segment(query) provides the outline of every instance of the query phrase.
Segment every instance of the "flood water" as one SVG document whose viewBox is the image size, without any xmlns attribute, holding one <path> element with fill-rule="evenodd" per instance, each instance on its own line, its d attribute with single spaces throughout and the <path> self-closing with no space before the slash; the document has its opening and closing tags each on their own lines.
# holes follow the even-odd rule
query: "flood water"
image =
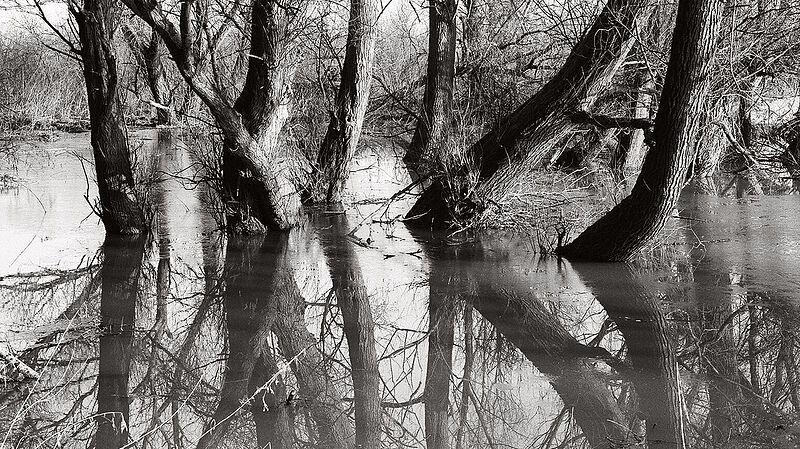
<svg viewBox="0 0 800 449">
<path fill-rule="evenodd" d="M 106 238 L 88 203 L 95 195 L 80 159 L 90 157 L 88 135 L 69 136 L 36 150 L 25 150 L 3 167 L 18 183 L 0 192 L 0 448 L 357 447 L 416 448 L 796 447 L 800 441 L 799 236 L 800 196 L 732 198 L 685 192 L 662 248 L 638 264 L 582 264 L 536 255 L 530 240 L 510 233 L 447 236 L 407 229 L 395 219 L 408 209 L 414 198 L 385 201 L 411 181 L 390 149 L 370 149 L 360 158 L 349 185 L 352 205 L 346 210 L 314 210 L 303 229 L 257 237 L 226 237 L 219 232 L 205 186 L 193 182 L 196 160 L 178 138 L 142 130 L 131 137 L 141 145 L 142 161 L 153 161 L 154 235 L 140 239 Z"/>
</svg>

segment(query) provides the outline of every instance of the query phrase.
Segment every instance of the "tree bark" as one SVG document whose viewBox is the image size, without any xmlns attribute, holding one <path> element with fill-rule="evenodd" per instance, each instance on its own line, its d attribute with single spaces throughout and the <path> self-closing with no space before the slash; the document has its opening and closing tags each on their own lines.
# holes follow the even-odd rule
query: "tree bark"
<svg viewBox="0 0 800 449">
<path fill-rule="evenodd" d="M 114 41 L 115 20 L 118 11 L 113 0 L 84 0 L 81 9 L 71 7 L 70 11 L 75 18 L 78 26 L 84 77 L 86 83 L 93 153 L 100 200 L 101 219 L 108 234 L 137 234 L 146 231 L 147 225 L 141 206 L 135 194 L 129 147 L 123 112 L 118 93 L 118 79 Z"/>
<path fill-rule="evenodd" d="M 665 225 L 678 199 L 694 156 L 694 143 L 699 127 L 699 116 L 710 80 L 711 68 L 721 21 L 722 3 L 714 0 L 691 1 L 685 0 L 679 3 L 674 36 L 669 64 L 659 109 L 656 119 L 654 136 L 656 143 L 646 157 L 641 173 L 630 195 L 572 242 L 559 250 L 560 254 L 572 259 L 588 259 L 602 261 L 628 261 L 652 241 Z"/>
<path fill-rule="evenodd" d="M 356 151 L 361 132 L 369 98 L 375 42 L 377 35 L 377 20 L 380 7 L 376 0 L 351 0 L 345 59 L 342 67 L 340 84 L 335 105 L 335 111 L 331 111 L 331 120 L 318 155 L 318 162 L 321 178 L 321 199 L 329 203 L 336 203 L 341 201 L 344 185 L 349 175 L 350 165 Z"/>
<path fill-rule="evenodd" d="M 645 129 L 631 129 L 623 146 L 626 148 L 623 169 L 623 173 L 625 177 L 638 175 L 647 152 L 648 148 L 645 138 Z M 651 119 L 650 109 L 653 102 L 653 96 L 655 87 L 655 83 L 647 70 L 639 69 L 636 74 L 637 91 L 631 108 L 634 119 Z"/>
<path fill-rule="evenodd" d="M 375 325 L 365 281 L 353 245 L 345 236 L 349 231 L 348 219 L 344 213 L 329 215 L 329 220 L 319 228 L 322 246 L 343 322 L 343 327 L 349 353 L 354 392 L 356 447 L 369 448 L 380 448 L 381 424 L 381 407 L 380 383 L 375 336 Z M 339 209 L 343 212 L 340 204 Z"/>
<path fill-rule="evenodd" d="M 412 166 L 418 166 L 421 162 L 442 159 L 435 154 L 443 155 L 451 151 L 449 147 L 449 137 L 452 112 L 456 48 L 456 19 L 457 2 L 453 0 L 430 0 L 429 11 L 429 38 L 427 62 L 427 73 L 422 110 L 408 151 L 403 161 Z"/>
<path fill-rule="evenodd" d="M 116 237 L 108 236 L 103 245 L 102 283 L 100 313 L 101 317 L 100 328 L 99 370 L 97 392 L 97 429 L 94 442 L 98 449 L 117 449 L 128 443 L 130 424 L 130 400 L 128 388 L 133 351 L 132 344 L 135 326 L 138 285 L 145 248 L 145 242 L 143 238 Z"/>
<path fill-rule="evenodd" d="M 477 162 L 478 180 L 475 194 L 470 198 L 464 198 L 465 192 L 452 191 L 447 180 L 437 179 L 421 196 L 408 214 L 411 225 L 444 227 L 451 220 L 465 220 L 486 209 L 489 202 L 502 200 L 519 176 L 539 166 L 544 158 L 575 126 L 567 115 L 571 111 L 589 109 L 623 62 L 635 41 L 633 37 L 641 19 L 650 9 L 645 0 L 610 0 L 591 27 L 576 45 L 558 73 L 535 94 L 508 116 L 470 148 L 466 159 Z"/>
</svg>

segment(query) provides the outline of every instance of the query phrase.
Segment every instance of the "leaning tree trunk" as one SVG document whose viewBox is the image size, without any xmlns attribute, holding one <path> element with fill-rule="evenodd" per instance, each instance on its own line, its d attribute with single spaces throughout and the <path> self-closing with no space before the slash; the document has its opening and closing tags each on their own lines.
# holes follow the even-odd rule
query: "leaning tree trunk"
<svg viewBox="0 0 800 449">
<path fill-rule="evenodd" d="M 486 208 L 485 204 L 503 199 L 521 175 L 539 166 L 545 157 L 575 126 L 569 113 L 590 108 L 601 91 L 608 85 L 626 57 L 635 40 L 634 35 L 640 21 L 650 9 L 646 0 L 610 0 L 591 27 L 576 45 L 558 73 L 534 95 L 508 116 L 470 148 L 467 159 L 477 162 L 479 170 L 478 184 L 472 198 L 464 198 L 467 192 L 460 192 L 461 188 L 447 185 L 449 180 L 436 180 L 421 196 L 408 214 L 411 224 L 444 226 L 447 221 L 468 219 Z"/>
<path fill-rule="evenodd" d="M 440 159 L 448 150 L 448 138 L 452 114 L 456 45 L 456 16 L 457 2 L 453 0 L 431 0 L 429 7 L 429 38 L 426 85 L 423 100 L 423 109 L 419 119 L 407 154 L 403 160 L 408 164 L 416 167 L 420 162 Z M 437 153 L 438 157 L 432 153 Z"/>
<path fill-rule="evenodd" d="M 360 136 L 368 101 L 371 81 L 378 17 L 380 5 L 376 0 L 351 0 L 350 16 L 345 58 L 341 73 L 341 81 L 336 100 L 335 109 L 331 114 L 331 120 L 318 155 L 321 185 L 318 199 L 331 203 L 335 203 L 340 201 Z"/>
<path fill-rule="evenodd" d="M 246 80 L 242 91 L 234 105 L 223 92 L 224 87 L 200 68 L 194 2 L 181 2 L 180 26 L 176 27 L 158 2 L 139 0 L 122 0 L 129 8 L 159 34 L 188 85 L 207 106 L 223 136 L 223 166 L 228 228 L 235 233 L 261 233 L 269 229 L 285 230 L 297 226 L 303 219 L 299 186 L 304 185 L 310 169 L 308 162 L 296 149 L 278 145 L 278 136 L 288 115 L 286 96 L 290 79 L 296 64 L 292 49 L 287 43 L 296 11 L 273 0 L 258 0 L 253 2 L 251 16 L 251 43 Z"/>
<path fill-rule="evenodd" d="M 78 25 L 83 72 L 87 90 L 91 130 L 91 137 L 100 201 L 101 218 L 108 234 L 136 234 L 146 231 L 147 226 L 143 212 L 136 197 L 124 116 L 117 91 L 118 78 L 114 45 L 114 20 L 117 13 L 114 0 L 84 0 L 81 9 L 70 9 Z"/>
<path fill-rule="evenodd" d="M 669 64 L 654 131 L 655 145 L 647 155 L 640 175 L 630 195 L 603 217 L 587 229 L 574 241 L 560 249 L 560 253 L 568 258 L 604 261 L 623 261 L 631 259 L 636 253 L 650 243 L 665 225 L 679 197 L 694 155 L 694 144 L 699 125 L 699 117 L 709 84 L 723 4 L 715 0 L 683 1 L 679 5 Z"/>
</svg>

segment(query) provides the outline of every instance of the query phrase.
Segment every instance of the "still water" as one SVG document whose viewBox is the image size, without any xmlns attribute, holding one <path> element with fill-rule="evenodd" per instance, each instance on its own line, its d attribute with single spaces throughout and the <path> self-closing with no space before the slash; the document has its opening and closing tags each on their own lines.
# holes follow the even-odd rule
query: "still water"
<svg viewBox="0 0 800 449">
<path fill-rule="evenodd" d="M 253 238 L 226 238 L 219 232 L 206 187 L 195 184 L 197 164 L 190 150 L 170 135 L 138 131 L 131 138 L 141 144 L 140 162 L 149 165 L 155 234 L 143 239 L 106 238 L 87 200 L 95 196 L 86 159 L 90 155 L 87 135 L 70 136 L 2 163 L 18 182 L 0 192 L 0 448 L 364 447 L 421 448 L 795 447 L 800 441 L 800 381 L 798 351 L 800 239 L 794 225 L 800 216 L 799 196 L 730 198 L 685 192 L 663 246 L 638 264 L 576 264 L 535 254 L 529 239 L 501 232 L 478 236 L 449 236 L 409 230 L 394 219 L 408 209 L 413 198 L 385 201 L 411 182 L 391 150 L 371 148 L 359 160 L 350 184 L 349 209 L 313 211 L 303 229 Z"/>
</svg>

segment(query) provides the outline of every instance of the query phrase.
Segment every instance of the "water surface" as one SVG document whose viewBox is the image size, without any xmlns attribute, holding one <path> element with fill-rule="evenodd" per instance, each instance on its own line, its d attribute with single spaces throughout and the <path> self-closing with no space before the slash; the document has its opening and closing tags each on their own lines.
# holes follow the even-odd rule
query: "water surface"
<svg viewBox="0 0 800 449">
<path fill-rule="evenodd" d="M 87 135 L 74 136 L 20 156 L 16 170 L 17 186 L 0 192 L 0 337 L 5 368 L 0 399 L 0 447 L 355 447 L 356 440 L 378 441 L 381 447 L 471 448 L 646 447 L 794 447 L 800 438 L 797 339 L 800 241 L 793 225 L 800 216 L 800 196 L 728 198 L 685 192 L 663 244 L 638 264 L 579 264 L 535 254 L 529 239 L 510 233 L 447 236 L 409 230 L 396 220 L 414 199 L 387 200 L 411 181 L 389 148 L 366 149 L 349 184 L 349 208 L 313 211 L 302 229 L 264 236 L 227 238 L 218 231 L 207 187 L 192 182 L 198 169 L 196 159 L 177 137 L 146 131 L 132 135 L 151 170 L 155 233 L 146 239 L 106 238 L 86 199 L 96 195 L 80 161 L 90 155 Z"/>
</svg>

